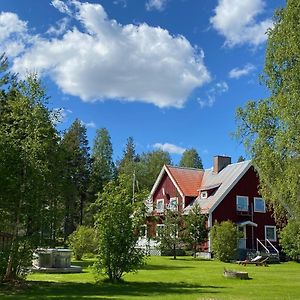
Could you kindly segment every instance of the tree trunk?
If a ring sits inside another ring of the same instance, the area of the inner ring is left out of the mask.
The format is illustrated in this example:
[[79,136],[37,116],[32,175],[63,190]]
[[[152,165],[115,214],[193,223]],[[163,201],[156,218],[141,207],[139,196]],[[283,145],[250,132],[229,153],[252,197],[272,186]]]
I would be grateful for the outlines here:
[[3,281],[12,281],[14,276],[13,271],[13,265],[15,257],[14,256],[17,245],[18,228],[20,223],[20,215],[21,205],[22,203],[25,190],[26,167],[27,166],[23,166],[21,177],[20,196],[17,203],[16,204],[15,224],[14,225],[13,232],[12,241],[10,249],[9,256],[8,260],[5,274],[3,278]]
[[16,220],[13,232],[12,240],[9,253],[9,257],[8,260],[5,274],[3,278],[3,281],[6,282],[12,281],[14,279],[13,272],[14,255],[17,244],[17,240],[19,221],[19,213],[17,210]]
[[176,245],[174,242],[173,247],[173,259],[176,260]]

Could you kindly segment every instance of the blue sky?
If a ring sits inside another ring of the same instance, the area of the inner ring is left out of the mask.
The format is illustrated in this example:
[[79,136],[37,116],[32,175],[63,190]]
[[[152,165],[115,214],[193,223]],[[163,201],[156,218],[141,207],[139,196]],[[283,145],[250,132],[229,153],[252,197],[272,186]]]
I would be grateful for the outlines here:
[[196,148],[206,168],[211,166],[213,156],[218,154],[231,156],[233,161],[245,154],[242,146],[230,136],[235,130],[235,111],[238,106],[243,106],[247,100],[255,100],[266,96],[267,92],[257,79],[263,69],[266,41],[266,29],[271,26],[274,9],[284,6],[284,0],[265,1],[261,0],[95,0],[87,2],[75,0],[64,1],[58,0],[0,0],[0,50],[8,55],[12,71],[17,72],[22,76],[34,71],[40,76],[50,98],[50,108],[62,110],[61,123],[57,125],[60,131],[66,129],[77,117],[86,124],[91,147],[97,128],[106,127],[110,133],[116,159],[120,158],[128,136],[134,137],[137,153],[161,148],[170,152],[174,163],[178,163],[183,149]]

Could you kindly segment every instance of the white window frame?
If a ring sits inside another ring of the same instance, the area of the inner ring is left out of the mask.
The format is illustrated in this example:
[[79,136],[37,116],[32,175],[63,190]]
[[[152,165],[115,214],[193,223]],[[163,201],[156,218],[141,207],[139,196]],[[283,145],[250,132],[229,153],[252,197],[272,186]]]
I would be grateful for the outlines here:
[[[236,210],[239,211],[244,212],[248,212],[249,210],[249,197],[247,196],[243,196],[240,195],[236,196]],[[243,209],[239,208],[238,204],[238,200],[239,198],[243,198],[246,199],[247,203],[247,209]]]
[[[254,197],[254,212],[263,213],[267,212],[266,211],[266,209],[265,200],[263,198],[259,197]],[[263,211],[259,210],[256,209],[256,201],[258,200],[262,200],[264,204],[264,206]]]
[[[157,199],[156,204],[156,211],[159,212],[163,212],[164,210],[164,199]],[[158,203],[161,202],[162,202],[162,207],[160,210],[158,207]]]
[[156,224],[156,237],[159,237],[158,231],[159,232],[158,228],[162,228],[162,229],[166,226],[163,224]]
[[[272,242],[272,241],[275,242],[277,241],[277,239],[276,226],[272,225],[265,225],[265,239],[267,239]],[[274,230],[274,239],[267,238],[267,229],[268,229],[270,228]]]
[[207,199],[208,196],[208,192],[206,191],[202,191],[200,194],[201,199]]
[[[178,209],[178,197],[171,197],[169,201],[169,203],[168,207],[170,210],[177,211]],[[176,202],[176,206],[171,206],[171,202],[175,200]]]

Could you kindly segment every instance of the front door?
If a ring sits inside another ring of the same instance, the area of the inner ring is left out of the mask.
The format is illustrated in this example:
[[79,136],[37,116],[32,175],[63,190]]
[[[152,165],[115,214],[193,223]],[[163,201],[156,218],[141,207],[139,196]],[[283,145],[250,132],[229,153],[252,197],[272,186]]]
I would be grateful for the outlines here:
[[239,245],[239,249],[246,249],[246,226],[238,226],[238,229],[240,233]]

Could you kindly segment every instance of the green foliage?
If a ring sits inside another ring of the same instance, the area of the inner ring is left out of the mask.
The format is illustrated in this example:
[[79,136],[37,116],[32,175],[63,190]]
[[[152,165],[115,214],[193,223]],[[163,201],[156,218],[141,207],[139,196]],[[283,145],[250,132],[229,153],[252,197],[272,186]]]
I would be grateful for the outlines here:
[[185,150],[179,163],[179,166],[182,167],[194,168],[203,169],[203,166],[202,161],[196,149],[193,148]]
[[113,160],[113,150],[111,141],[109,133],[106,128],[102,128],[97,130],[92,151],[92,159],[91,182],[91,191],[95,196],[98,192],[102,192],[104,185],[114,178],[115,174],[115,168]]
[[274,18],[275,26],[269,32],[264,71],[263,81],[270,92],[270,97],[257,102],[253,101],[248,102],[244,109],[239,108],[237,112],[238,124],[237,135],[244,143],[252,158],[260,178],[260,188],[262,196],[273,206],[277,218],[293,218],[300,219],[300,179],[299,175],[300,165],[300,120],[299,116],[300,110],[300,99],[299,95],[300,85],[300,50],[299,46],[300,36],[300,25],[299,21],[300,9],[300,4],[298,0],[288,0],[284,9],[277,11]]
[[206,226],[207,220],[207,216],[203,214],[201,214],[201,209],[199,205],[195,205],[186,217],[185,220],[184,241],[191,247],[189,248],[193,250],[193,256],[196,257],[197,247],[199,245],[205,242],[208,238],[208,230]]
[[173,210],[169,209],[165,211],[163,226],[158,234],[157,239],[159,243],[159,247],[162,253],[164,254],[172,255],[175,260],[178,252],[182,247],[182,243],[183,239],[182,234],[182,229],[183,221],[182,214],[177,210]]
[[135,247],[138,239],[137,233],[139,228],[143,221],[144,211],[141,205],[143,199],[145,195],[136,195],[136,202],[133,203],[131,184],[131,180],[125,176],[120,176],[118,180],[109,182],[104,188],[104,190],[99,196],[102,207],[97,217],[96,225],[98,234],[98,255],[99,259],[95,266],[97,274],[107,275],[110,281],[120,281],[122,276],[126,273],[135,271],[143,265],[144,261],[144,253]]
[[238,163],[241,162],[245,161],[245,158],[243,156],[239,156],[238,160],[237,161]]
[[214,226],[211,228],[210,233],[212,241],[212,250],[216,258],[224,262],[228,262],[231,260],[235,259],[237,254],[238,240],[240,237],[237,227],[230,221],[225,221],[220,223],[216,222]]
[[127,143],[125,148],[123,152],[123,156],[120,161],[117,162],[118,168],[117,166],[117,171],[119,175],[125,175],[131,178],[135,172],[136,168],[136,164],[139,160],[139,158],[136,154],[135,149],[135,145],[134,141],[132,137],[127,138]]
[[300,258],[300,234],[299,236],[300,228],[300,221],[298,220],[293,219],[289,219],[288,224],[281,230],[280,235],[280,243],[282,246],[285,253],[291,258],[295,260],[299,260]]
[[88,142],[86,134],[86,128],[80,120],[76,119],[66,133],[64,134],[62,142],[62,148],[64,152],[64,157],[65,165],[64,176],[66,184],[64,199],[65,199],[65,219],[64,224],[65,238],[76,229],[77,226],[83,224],[83,214],[87,199],[87,193],[90,171],[90,162]]
[[13,247],[10,246],[4,247],[0,250],[0,284],[2,281],[6,281],[5,276],[10,255],[14,257],[11,270],[11,276],[14,280],[17,279],[25,279],[28,274],[29,274],[32,263],[32,251],[33,247],[29,238],[17,238],[15,241],[15,246]]
[[93,253],[97,252],[96,251],[97,246],[95,230],[93,228],[85,226],[78,226],[76,230],[71,234],[69,235],[67,243],[72,250],[76,260],[81,260],[84,254]]
[[[13,280],[22,275],[25,266],[24,259],[30,257],[31,249],[46,240],[53,237],[53,232],[60,226],[53,218],[56,214],[58,205],[52,203],[59,203],[59,178],[53,170],[60,170],[58,155],[59,150],[58,143],[58,134],[53,126],[50,113],[45,105],[47,97],[41,84],[35,75],[31,75],[24,82],[13,79],[9,82],[5,79],[6,88],[1,91],[0,98],[0,171],[1,175],[0,182],[1,186],[0,193],[0,208],[1,216],[5,217],[5,222],[1,222],[1,229],[5,232],[11,233],[12,237],[11,245],[8,256],[5,274],[2,278],[7,281]],[[22,232],[22,241],[20,241],[20,232]],[[20,248],[24,253],[20,254]]]
[[136,171],[136,178],[138,182],[138,186],[141,188],[147,189],[150,191],[163,166],[171,164],[171,159],[169,153],[159,150],[149,152],[145,153],[141,153],[140,160],[137,164]]

